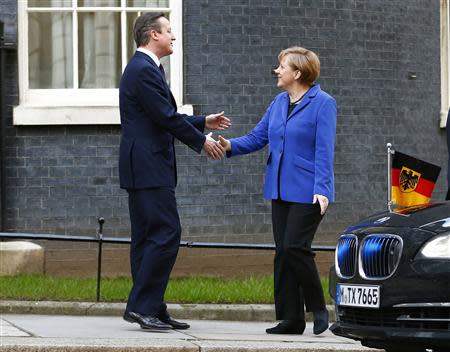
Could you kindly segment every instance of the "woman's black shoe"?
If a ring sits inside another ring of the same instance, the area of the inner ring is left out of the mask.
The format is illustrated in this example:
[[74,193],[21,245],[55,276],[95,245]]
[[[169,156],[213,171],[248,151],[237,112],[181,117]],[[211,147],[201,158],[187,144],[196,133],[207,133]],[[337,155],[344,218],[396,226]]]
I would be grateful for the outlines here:
[[327,330],[328,328],[329,323],[328,318],[329,318],[327,310],[325,310],[321,311],[313,312],[314,317],[314,321],[313,332],[316,335],[320,334]]
[[303,333],[305,329],[305,321],[303,320],[283,320],[276,326],[275,327],[266,329],[266,333],[271,334],[303,334]]

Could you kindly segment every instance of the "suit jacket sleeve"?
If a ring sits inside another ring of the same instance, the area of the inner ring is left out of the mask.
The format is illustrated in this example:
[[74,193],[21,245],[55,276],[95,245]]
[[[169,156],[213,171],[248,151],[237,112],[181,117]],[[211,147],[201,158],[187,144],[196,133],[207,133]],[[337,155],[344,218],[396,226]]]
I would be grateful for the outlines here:
[[206,120],[205,121],[205,116],[187,116],[186,118],[188,121],[190,123],[199,130],[199,131],[203,133],[205,128],[205,124]]
[[268,135],[269,123],[270,115],[273,103],[273,101],[268,108],[265,114],[258,124],[254,128],[250,133],[244,136],[232,139],[230,139],[231,145],[231,151],[227,153],[227,157],[238,155],[247,154],[258,150],[264,147],[268,142]]
[[138,80],[136,89],[139,102],[141,103],[148,117],[155,123],[169,132],[182,142],[200,154],[206,138],[201,131],[204,126],[204,116],[201,122],[202,117],[196,116],[189,117],[188,115],[178,113],[173,105],[168,99],[166,89],[156,71],[146,66],[141,73],[142,78]]
[[333,172],[334,150],[336,135],[336,113],[337,115],[336,103],[334,99],[331,98],[323,103],[318,113],[316,134],[315,157],[315,172],[314,189],[313,194],[318,194],[326,196],[328,199],[333,200]]

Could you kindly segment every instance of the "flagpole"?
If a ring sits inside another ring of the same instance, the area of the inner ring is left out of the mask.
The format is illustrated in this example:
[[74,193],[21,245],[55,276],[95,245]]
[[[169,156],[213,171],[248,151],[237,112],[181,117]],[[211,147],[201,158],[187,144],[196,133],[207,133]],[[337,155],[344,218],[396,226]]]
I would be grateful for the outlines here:
[[387,203],[388,211],[391,211],[391,208],[393,204],[392,199],[392,154],[396,152],[390,148],[392,148],[392,144],[391,143],[387,143],[386,148],[387,146]]

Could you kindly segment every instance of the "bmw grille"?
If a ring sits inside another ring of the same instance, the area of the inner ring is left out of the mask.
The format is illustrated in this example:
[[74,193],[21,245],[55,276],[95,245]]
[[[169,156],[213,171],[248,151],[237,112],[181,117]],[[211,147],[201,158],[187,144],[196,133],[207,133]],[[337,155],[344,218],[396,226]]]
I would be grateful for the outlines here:
[[355,235],[347,234],[349,235],[342,235],[338,241],[336,250],[335,254],[336,270],[339,277],[344,278],[349,278],[353,277],[355,273],[357,256],[358,240]]
[[392,275],[397,267],[401,257],[403,247],[403,243],[401,237],[394,235],[378,234],[376,235],[369,235],[363,239],[359,252],[359,272],[361,277],[367,279],[383,279]]

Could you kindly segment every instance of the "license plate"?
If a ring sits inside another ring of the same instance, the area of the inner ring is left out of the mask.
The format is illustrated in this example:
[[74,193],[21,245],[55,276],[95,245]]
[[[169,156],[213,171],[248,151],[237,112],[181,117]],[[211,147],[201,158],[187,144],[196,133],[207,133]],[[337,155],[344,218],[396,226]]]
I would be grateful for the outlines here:
[[372,308],[379,308],[380,304],[380,286],[358,285],[349,285],[337,284],[336,297],[336,301],[338,305],[345,306],[359,307]]

